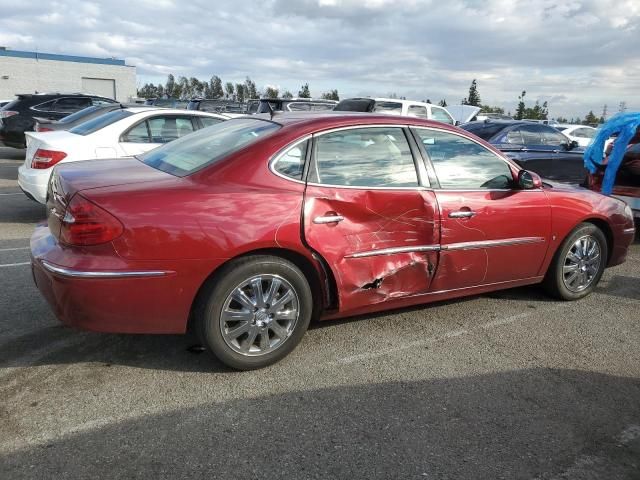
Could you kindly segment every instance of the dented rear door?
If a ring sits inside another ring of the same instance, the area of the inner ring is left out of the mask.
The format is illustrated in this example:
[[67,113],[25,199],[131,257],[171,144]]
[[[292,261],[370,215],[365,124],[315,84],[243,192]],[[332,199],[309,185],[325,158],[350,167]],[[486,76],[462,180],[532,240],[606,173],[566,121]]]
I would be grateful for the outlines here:
[[327,261],[337,282],[340,311],[346,312],[394,298],[428,292],[438,259],[439,221],[434,193],[423,187],[424,165],[414,160],[417,150],[410,144],[407,131],[397,126],[373,126],[369,127],[342,129],[321,134],[314,138],[304,206],[304,236],[307,244]]

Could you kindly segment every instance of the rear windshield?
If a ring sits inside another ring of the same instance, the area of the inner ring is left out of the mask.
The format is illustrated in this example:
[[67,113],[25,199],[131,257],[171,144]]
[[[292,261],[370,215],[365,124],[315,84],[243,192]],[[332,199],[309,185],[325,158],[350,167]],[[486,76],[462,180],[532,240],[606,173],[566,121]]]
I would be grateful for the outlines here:
[[132,113],[126,110],[116,110],[104,114],[84,122],[69,130],[72,133],[80,135],[88,135],[127,117],[132,115]]
[[181,177],[189,175],[255,142],[260,138],[270,134],[282,127],[279,124],[265,120],[245,118],[223,122],[201,130],[173,141],[137,157],[143,163],[170,174]]
[[500,125],[482,122],[472,122],[462,125],[460,128],[464,129],[470,132],[486,141],[488,141],[493,137],[505,127],[504,125]]
[[104,108],[100,106],[92,106],[85,108],[69,115],[60,120],[59,123],[68,123],[73,122],[102,108]]

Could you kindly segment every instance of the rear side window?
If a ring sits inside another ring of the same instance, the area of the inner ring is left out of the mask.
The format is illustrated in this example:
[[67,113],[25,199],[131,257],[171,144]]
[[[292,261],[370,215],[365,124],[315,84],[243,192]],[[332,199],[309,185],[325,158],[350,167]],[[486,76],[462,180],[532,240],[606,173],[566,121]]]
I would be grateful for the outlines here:
[[42,112],[48,112],[53,111],[54,105],[56,101],[56,99],[41,103],[31,107],[32,110]]
[[71,133],[82,135],[88,135],[97,131],[116,122],[132,115],[131,112],[124,110],[116,110],[94,118],[80,124],[70,130]]
[[90,98],[84,97],[74,97],[72,98],[63,98],[59,99],[54,103],[53,107],[53,111],[60,113],[72,113],[85,108],[91,105],[91,101]]
[[202,117],[198,117],[202,123],[204,128],[212,126],[222,122],[224,120],[217,118],[210,117],[200,116]]
[[393,188],[418,186],[417,174],[408,142],[402,128],[360,128],[334,132],[319,136],[316,142],[314,171],[312,177],[316,183],[339,186],[378,187],[386,187]]
[[334,111],[344,111],[367,112],[372,112],[375,104],[375,101],[371,99],[348,99],[340,101],[335,107]]
[[410,105],[408,108],[408,115],[411,116],[419,118],[428,119],[428,115],[427,110],[425,106],[414,105]]
[[242,118],[223,122],[210,128],[202,129],[188,136],[179,139],[137,157],[142,162],[167,173],[181,177],[189,175],[205,167],[215,163],[235,152],[254,143],[260,139],[269,135],[281,128],[281,124],[259,119],[246,119]]
[[273,169],[277,172],[283,175],[294,179],[301,180],[303,174],[307,150],[309,142],[310,141],[306,140],[291,147],[279,156],[273,164]]
[[380,102],[376,101],[375,106],[373,111],[376,112],[389,114],[402,115],[402,104],[395,102],[386,102],[382,101]]
[[452,118],[447,112],[440,108],[436,107],[431,107],[433,120],[453,125],[455,123]]
[[139,123],[132,128],[126,133],[122,137],[122,142],[131,143],[151,143],[148,128],[147,123],[148,122],[144,121]]

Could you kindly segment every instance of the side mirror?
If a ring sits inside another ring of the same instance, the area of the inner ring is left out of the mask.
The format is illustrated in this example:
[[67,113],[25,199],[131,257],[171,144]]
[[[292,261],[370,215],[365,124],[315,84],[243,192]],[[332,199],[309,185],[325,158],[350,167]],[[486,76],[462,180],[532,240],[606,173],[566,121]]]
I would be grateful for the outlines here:
[[579,143],[577,141],[573,140],[565,144],[563,144],[564,148],[568,151],[572,150],[578,147],[579,147]]
[[518,174],[518,186],[524,190],[537,189],[542,187],[542,180],[540,176],[536,173],[525,170],[520,170]]
[[462,122],[461,122],[457,120],[456,120],[454,124],[454,126],[458,126],[462,125]]

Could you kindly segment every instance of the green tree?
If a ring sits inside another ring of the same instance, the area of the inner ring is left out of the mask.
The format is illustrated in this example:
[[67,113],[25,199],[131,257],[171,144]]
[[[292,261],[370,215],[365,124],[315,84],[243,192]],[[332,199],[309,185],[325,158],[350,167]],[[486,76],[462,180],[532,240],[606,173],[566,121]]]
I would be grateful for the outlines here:
[[226,82],[225,86],[226,98],[231,99],[233,98],[235,90],[234,88],[234,84],[231,82]]
[[235,87],[236,95],[236,100],[241,103],[245,101],[245,93],[246,95],[245,89],[245,85],[241,83],[237,83]]
[[218,99],[223,97],[224,93],[221,79],[217,75],[213,75],[209,81],[210,87],[210,98],[214,99]]
[[290,91],[286,90],[285,91],[282,95],[282,98],[286,99],[290,99],[293,98],[293,94]]
[[525,112],[525,108],[526,108],[524,100],[526,95],[526,91],[523,90],[520,96],[518,97],[519,101],[516,111],[515,119],[520,120],[524,119]]
[[278,98],[279,90],[276,88],[269,86],[267,86],[267,87],[264,94],[266,98]]
[[166,95],[169,97],[174,97],[175,93],[174,91],[175,87],[175,79],[172,73],[167,76],[167,79],[164,90]]
[[322,99],[332,100],[339,101],[339,97],[338,90],[334,89],[324,93],[321,96]]
[[487,105],[481,105],[481,112],[484,113],[493,113],[504,114],[504,109],[500,107],[491,106]]
[[477,106],[481,106],[481,101],[479,93],[477,89],[477,83],[476,79],[473,79],[469,89],[468,96],[463,100],[463,104],[466,105]]
[[189,82],[187,78],[181,75],[178,79],[178,84],[180,88],[181,96],[181,98],[190,98],[191,96],[191,88]]
[[311,98],[311,96],[308,83],[305,83],[301,88],[298,93],[298,97],[301,98]]
[[255,83],[247,76],[245,82],[245,92],[246,99],[255,99],[259,98]]
[[599,118],[594,115],[593,111],[589,111],[589,112],[586,116],[582,122],[583,124],[587,125],[591,125],[598,124],[599,122]]
[[143,98],[154,98],[158,96],[158,92],[156,86],[150,83],[146,83],[148,84],[143,85],[143,87],[137,90],[137,96]]
[[203,95],[203,92],[204,88],[200,80],[195,77],[190,77],[189,82],[190,92],[190,96],[193,97],[199,97]]
[[165,87],[161,84],[158,84],[157,87],[157,91],[158,97],[163,97],[165,93],[164,88]]

